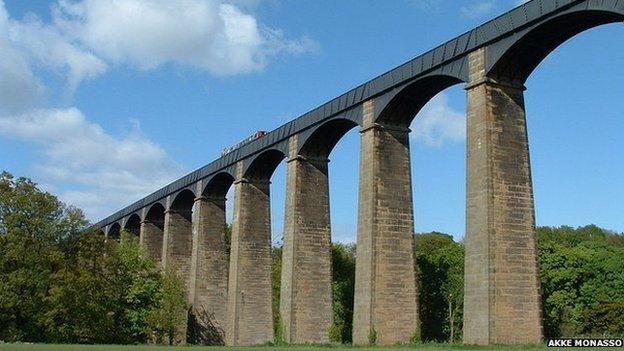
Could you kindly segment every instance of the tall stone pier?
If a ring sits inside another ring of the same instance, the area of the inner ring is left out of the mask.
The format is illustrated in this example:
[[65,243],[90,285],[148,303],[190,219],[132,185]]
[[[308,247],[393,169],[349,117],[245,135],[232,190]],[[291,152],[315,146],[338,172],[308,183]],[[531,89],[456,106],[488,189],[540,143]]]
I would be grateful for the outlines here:
[[363,104],[363,127],[361,131],[361,143],[358,222],[353,332],[353,342],[358,345],[373,343],[387,345],[409,341],[418,331],[417,297],[415,283],[413,248],[414,223],[413,219],[409,141],[409,130],[405,128],[383,126],[374,123],[374,103],[371,99]]
[[[185,295],[188,301],[190,284],[190,274],[192,255],[192,237],[191,208],[185,209],[173,209],[171,205],[165,212],[164,229],[164,233],[162,255],[162,266],[163,270],[176,274],[183,282]],[[180,326],[173,342],[177,344],[186,344],[186,337],[187,323],[183,322]],[[183,316],[186,317],[186,311]]]
[[271,257],[270,193],[270,183],[266,180],[244,179],[242,172],[242,163],[238,163],[237,168],[237,176],[234,184],[235,188],[234,213],[232,230],[227,307],[226,328],[226,345],[247,345],[262,344],[274,340],[272,308]]
[[193,306],[194,312],[209,314],[202,317],[211,317],[213,323],[224,331],[225,323],[227,298],[228,262],[225,239],[226,229],[225,197],[212,197],[200,196],[195,199],[193,215],[193,249],[191,283],[189,299]]
[[538,343],[542,340],[542,329],[540,288],[537,264],[534,205],[523,94],[523,86],[485,76],[485,49],[479,49],[469,55],[470,80],[467,86],[468,102],[467,127],[467,216],[465,269],[464,342],[469,344]]
[[287,171],[286,205],[280,301],[280,313],[284,334],[284,341],[292,343],[329,343],[329,330],[332,324],[333,314],[332,306],[331,233],[329,206],[328,169],[328,160],[308,158],[297,154],[297,137],[293,137],[291,141]]

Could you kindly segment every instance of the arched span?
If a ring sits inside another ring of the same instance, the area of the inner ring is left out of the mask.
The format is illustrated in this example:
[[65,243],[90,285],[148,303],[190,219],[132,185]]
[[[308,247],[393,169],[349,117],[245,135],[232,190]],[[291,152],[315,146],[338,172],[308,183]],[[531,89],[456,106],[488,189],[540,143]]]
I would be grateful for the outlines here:
[[[505,48],[493,58],[492,66],[487,75],[492,78],[515,84],[523,85],[530,75],[545,58],[559,46],[576,35],[591,28],[610,23],[624,21],[624,9],[618,10],[614,8],[613,1],[603,1],[604,10],[596,9],[579,9],[565,13],[550,19],[528,30],[518,39],[514,40],[512,44],[502,42],[498,45],[506,44]],[[577,7],[587,6],[582,3]],[[492,51],[497,51],[495,45]]]
[[152,205],[147,212],[145,220],[153,224],[161,230],[165,229],[164,228],[164,221],[165,213],[164,215],[165,210],[164,206],[160,203],[157,202]]
[[282,151],[275,149],[271,149],[266,151],[265,151],[254,158],[246,169],[243,176],[244,178],[255,181],[269,181],[272,175],[280,163],[286,156]]
[[381,111],[375,121],[380,124],[404,127],[408,127],[416,115],[422,108],[427,103],[436,95],[445,89],[456,84],[464,82],[456,77],[444,75],[435,75],[425,77],[409,84],[394,91],[394,94],[385,105],[378,109],[376,105],[375,109]]
[[223,172],[216,175],[209,180],[206,185],[202,193],[203,196],[210,198],[224,198],[234,181],[234,177],[228,173]]
[[108,230],[107,234],[107,238],[109,238],[117,240],[120,238],[121,228],[121,226],[118,222],[111,224]]
[[176,212],[182,216],[189,221],[191,221],[192,215],[192,209],[194,202],[195,198],[195,194],[189,189],[185,189],[177,194],[171,204],[171,208],[170,209]]
[[135,213],[130,216],[125,223],[124,227],[124,231],[128,232],[138,237],[140,234],[140,227],[141,219],[139,215]]
[[333,119],[319,126],[304,140],[300,141],[300,145],[298,152],[298,154],[305,157],[325,159],[328,158],[331,152],[343,136],[349,131],[358,125],[356,122],[348,119],[339,118],[337,119]]

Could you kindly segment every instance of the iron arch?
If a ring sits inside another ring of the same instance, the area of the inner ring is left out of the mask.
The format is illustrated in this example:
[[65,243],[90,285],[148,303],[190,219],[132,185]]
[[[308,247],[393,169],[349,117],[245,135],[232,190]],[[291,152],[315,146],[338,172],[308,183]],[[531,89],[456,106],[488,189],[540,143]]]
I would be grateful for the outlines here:
[[139,215],[135,213],[130,216],[126,221],[124,225],[124,231],[126,231],[138,237],[139,237],[140,233],[140,231],[141,219]]
[[276,149],[270,149],[263,152],[251,160],[244,173],[243,177],[250,180],[257,181],[269,181],[277,167],[286,156],[283,151]]
[[585,9],[587,0],[569,11],[547,20],[527,29],[521,34],[495,44],[490,47],[488,56],[491,60],[487,65],[492,67],[486,72],[489,77],[518,85],[523,85],[531,74],[544,59],[559,46],[576,35],[595,27],[624,20],[624,9],[616,9],[613,1],[604,1],[600,8]]
[[211,178],[207,183],[203,190],[202,195],[209,198],[225,198],[226,195],[234,181],[234,177],[230,174],[226,172],[221,172]]
[[147,212],[145,220],[153,224],[161,230],[165,229],[164,228],[165,207],[161,203],[157,202],[152,205]]
[[359,125],[356,122],[350,119],[342,118],[336,118],[322,124],[316,128],[303,140],[301,140],[298,152],[299,155],[310,158],[327,159],[334,148],[344,135],[352,129]]
[[464,81],[454,76],[444,75],[430,75],[417,80],[394,90],[384,99],[386,102],[380,107],[375,106],[376,111],[380,111],[375,121],[381,124],[408,128],[416,115],[422,108],[426,104],[436,95],[449,87],[463,82]]
[[194,203],[195,198],[195,194],[189,189],[185,189],[178,193],[175,197],[171,204],[170,209],[178,213],[182,216],[189,221],[191,221],[192,215],[192,210]]

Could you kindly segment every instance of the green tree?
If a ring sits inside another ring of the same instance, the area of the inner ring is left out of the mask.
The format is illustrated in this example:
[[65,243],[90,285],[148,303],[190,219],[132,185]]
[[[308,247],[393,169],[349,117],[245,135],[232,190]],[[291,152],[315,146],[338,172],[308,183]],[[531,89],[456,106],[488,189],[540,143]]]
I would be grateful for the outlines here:
[[81,211],[64,205],[53,195],[40,191],[33,182],[25,178],[15,178],[7,172],[0,174],[0,283],[0,339],[11,341],[46,341],[46,298],[51,288],[53,273],[61,266],[65,256],[61,246],[63,242],[78,234],[87,224]]
[[419,296],[419,314],[421,322],[421,337],[423,341],[449,341],[453,342],[461,339],[464,273],[464,249],[463,245],[454,241],[451,235],[435,232],[415,235],[414,241],[416,273]]
[[150,334],[148,318],[157,302],[161,288],[161,278],[154,261],[143,251],[134,235],[123,232],[119,243],[88,231],[74,238],[66,247],[66,257],[61,268],[53,274],[53,283],[47,300],[46,323],[49,339],[56,342],[89,343],[134,343],[147,341]]
[[187,308],[183,283],[177,275],[168,270],[163,275],[162,286],[157,295],[157,304],[150,312],[147,319],[148,324],[153,336],[153,340],[157,343],[166,343],[170,345],[175,344],[181,338],[181,334],[185,332],[187,317]]
[[272,304],[273,322],[275,341],[277,343],[283,343],[283,324],[281,319],[280,308],[281,277],[282,261],[282,246],[278,247],[273,247],[271,252],[272,258],[271,274],[272,280]]
[[355,253],[356,249],[354,244],[346,244],[334,243],[332,246],[332,282],[333,304],[333,324],[330,330],[330,340],[334,342],[350,343],[352,340],[352,327],[355,279]]
[[[159,293],[166,288],[165,284],[166,280],[156,268],[156,264],[140,246],[138,237],[128,232],[122,232],[120,241],[113,252],[112,259],[107,267],[112,278],[110,285],[112,289],[110,296],[116,298],[112,307],[114,324],[114,328],[118,331],[116,342],[125,343],[145,342],[149,335],[148,318],[154,308],[159,302]],[[178,294],[183,295],[183,288],[179,287]]]
[[550,337],[589,335],[624,335],[624,329],[621,322],[624,318],[624,255],[624,247],[621,235],[600,228],[594,225],[575,228],[569,227],[538,227],[540,272],[544,313],[545,334]]
[[[81,211],[65,205],[52,195],[38,189],[35,183],[25,178],[14,178],[4,171],[0,177],[0,283],[0,339],[8,341],[20,341],[100,343],[138,343],[147,341],[152,334],[154,316],[160,311],[170,311],[181,305],[185,311],[182,285],[173,278],[162,277],[155,264],[141,248],[135,235],[123,232],[120,242],[105,239],[101,232],[89,229]],[[162,321],[168,322],[175,315],[163,315]]]
[[104,343],[109,341],[112,335],[116,333],[110,311],[115,302],[110,295],[111,289],[111,280],[108,274],[108,266],[112,260],[111,252],[110,243],[106,243],[103,237],[87,232],[68,242],[66,246],[65,259],[57,271],[52,274],[53,280],[49,294],[46,298],[45,324],[47,335],[47,341],[57,342],[94,343]]

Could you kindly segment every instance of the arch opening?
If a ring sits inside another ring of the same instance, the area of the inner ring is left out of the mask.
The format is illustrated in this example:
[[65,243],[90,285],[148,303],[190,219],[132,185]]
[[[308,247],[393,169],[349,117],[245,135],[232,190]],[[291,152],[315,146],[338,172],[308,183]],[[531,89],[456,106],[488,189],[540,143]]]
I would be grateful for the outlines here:
[[381,124],[406,128],[409,127],[413,120],[421,109],[433,98],[442,91],[452,86],[464,82],[456,77],[441,75],[435,75],[420,79],[402,88],[384,107],[376,121]]
[[202,196],[209,198],[225,198],[232,185],[234,181],[234,177],[228,173],[219,173],[211,179],[202,192]]
[[[452,307],[450,312],[456,311],[461,302],[463,294],[454,299],[445,294],[443,287],[446,281],[438,278],[444,276],[451,280],[463,276],[463,255],[462,241],[465,229],[466,152],[465,129],[466,93],[461,84],[456,84],[448,87],[436,94],[417,111],[409,127],[411,131],[409,140],[411,171],[412,180],[411,185],[414,221],[414,256],[417,273],[416,278],[420,327],[420,335],[422,342],[449,342],[451,338],[449,303]],[[461,342],[461,319],[457,313],[453,313],[453,342]],[[435,257],[457,258],[458,266],[436,266]]]
[[191,190],[185,189],[176,196],[171,205],[171,210],[172,210],[184,217],[187,221],[192,222],[192,211],[194,203],[195,198],[195,194]]
[[624,20],[624,15],[608,11],[584,10],[562,15],[552,19],[532,29],[503,53],[489,71],[488,76],[508,82],[523,85],[531,74],[544,59],[558,47],[576,35],[595,27]]
[[275,149],[271,149],[264,152],[255,158],[247,169],[243,177],[252,181],[269,182],[277,167],[286,156],[283,152]]
[[333,119],[319,127],[310,135],[300,149],[299,154],[307,158],[316,159],[327,159],[332,151],[345,134],[358,125],[353,120],[343,119]]
[[159,203],[155,203],[149,209],[145,220],[156,226],[159,230],[164,230],[164,225],[165,209],[163,205]]
[[353,316],[355,293],[355,264],[357,233],[358,207],[360,137],[358,125],[344,121],[326,125],[325,128],[337,128],[340,123],[339,133],[334,134],[334,139],[329,140],[323,151],[323,157],[331,159],[327,169],[328,173],[329,212],[331,233],[331,246],[332,284],[343,287],[332,292],[333,328],[339,332],[332,341],[348,344],[353,343]]
[[124,231],[128,232],[132,234],[138,238],[140,234],[140,230],[141,220],[139,216],[140,215],[134,214],[129,217],[124,226]]

